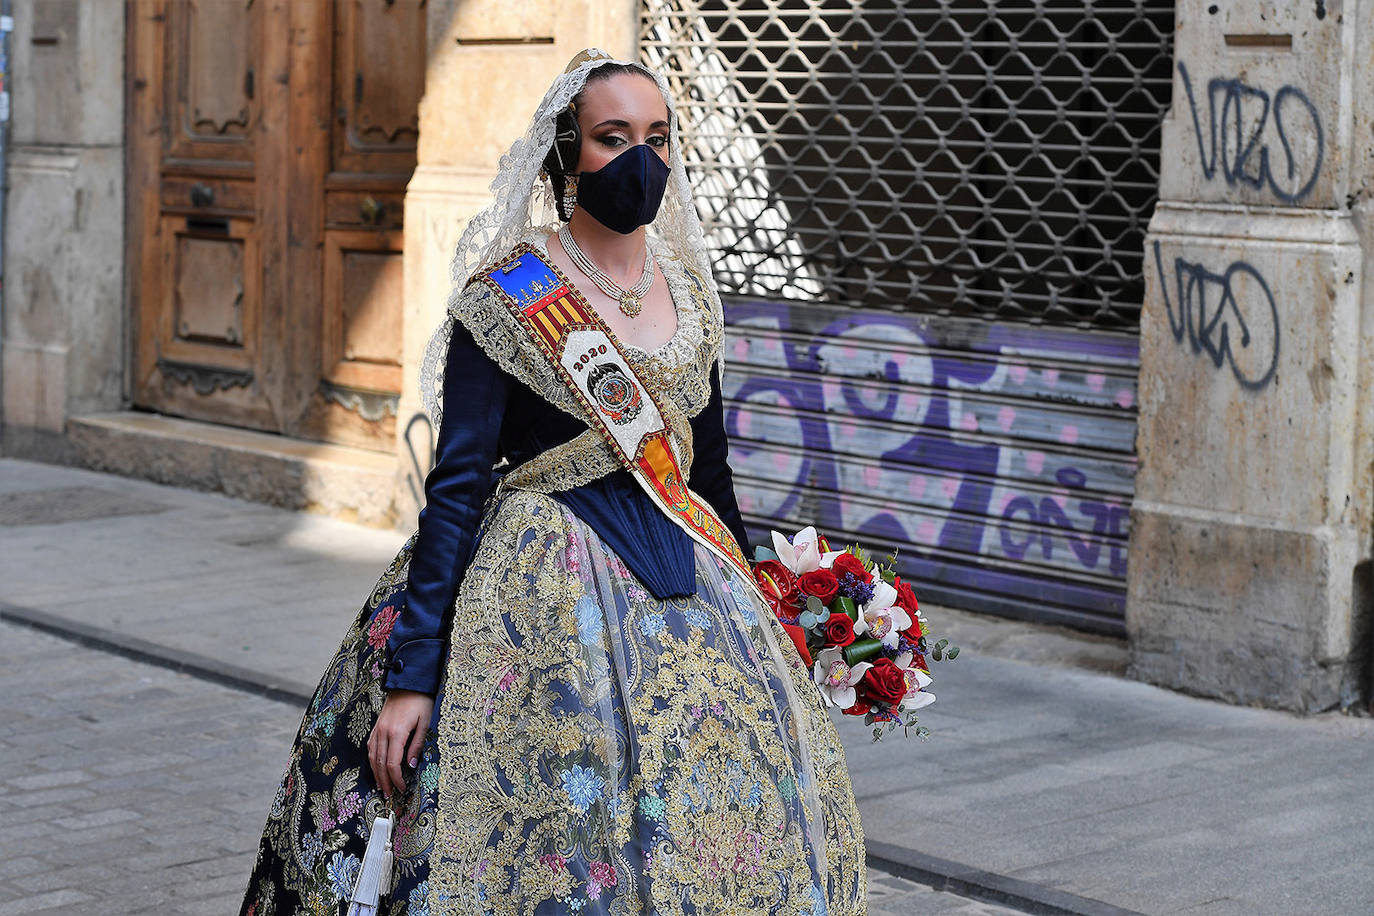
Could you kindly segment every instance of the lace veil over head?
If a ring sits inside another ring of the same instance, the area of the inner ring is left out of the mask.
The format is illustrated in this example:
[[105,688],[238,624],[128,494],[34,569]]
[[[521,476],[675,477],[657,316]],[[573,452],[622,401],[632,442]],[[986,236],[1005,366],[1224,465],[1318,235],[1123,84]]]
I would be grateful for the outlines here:
[[494,200],[469,221],[459,240],[449,268],[452,288],[443,320],[428,342],[421,369],[420,390],[423,405],[436,431],[441,423],[444,366],[462,291],[474,274],[494,263],[537,230],[547,234],[556,231],[558,222],[551,185],[541,171],[544,159],[554,140],[556,118],[583,89],[592,70],[611,63],[635,67],[654,79],[669,111],[669,176],[663,202],[648,231],[673,254],[695,270],[709,287],[714,309],[721,309],[703,234],[682,161],[679,121],[667,81],[662,75],[635,61],[618,60],[599,48],[581,51],[554,81],[537,108],[527,130],[501,158],[497,175],[490,187]]

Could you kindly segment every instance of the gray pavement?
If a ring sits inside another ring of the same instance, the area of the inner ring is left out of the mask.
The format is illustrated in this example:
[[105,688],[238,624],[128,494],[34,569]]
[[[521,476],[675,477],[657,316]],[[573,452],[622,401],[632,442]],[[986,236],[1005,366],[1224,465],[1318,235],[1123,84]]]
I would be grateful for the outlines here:
[[235,914],[251,867],[257,839],[301,715],[291,706],[87,648],[19,626],[0,623],[0,686],[8,700],[0,710],[0,756],[3,760],[0,842],[0,916],[34,913],[100,913]]
[[[908,877],[965,870],[946,886],[1007,892],[996,899],[1045,912],[1108,912],[1111,906],[1147,913],[1374,913],[1374,752],[1374,720],[1328,715],[1305,719],[1189,698],[1122,679],[1119,643],[930,609],[932,620],[964,646],[960,659],[934,669],[938,702],[921,715],[935,735],[927,742],[890,737],[873,746],[858,721],[841,721],[870,849]],[[5,794],[0,804],[0,912],[228,912],[247,874],[248,859],[299,715],[296,707],[0,624],[0,678],[23,698],[0,715]],[[0,614],[108,634],[181,660],[224,666],[295,695],[308,693],[348,621],[405,535],[82,471],[0,458]],[[1005,910],[874,872],[874,912],[997,913]]]

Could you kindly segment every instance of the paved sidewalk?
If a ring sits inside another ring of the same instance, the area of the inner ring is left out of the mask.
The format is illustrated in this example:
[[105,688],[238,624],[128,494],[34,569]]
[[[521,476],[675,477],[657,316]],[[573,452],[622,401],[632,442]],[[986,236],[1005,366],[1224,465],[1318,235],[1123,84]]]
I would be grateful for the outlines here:
[[[964,647],[957,662],[935,666],[937,702],[921,718],[935,733],[928,742],[889,738],[872,747],[860,722],[841,721],[870,848],[915,875],[942,868],[954,887],[1000,888],[1024,903],[1028,887],[1065,911],[1094,912],[1093,900],[1145,913],[1366,913],[1374,896],[1374,798],[1368,787],[1374,756],[1374,721],[1331,715],[1307,719],[1210,703],[1120,679],[1118,644],[932,610]],[[405,535],[87,472],[0,458],[0,614],[80,628],[197,666],[236,665],[229,675],[277,685],[286,695],[308,693],[344,628]],[[0,914],[37,911],[10,894],[102,894],[130,847],[110,842],[131,835],[103,810],[150,812],[127,818],[127,831],[149,831],[189,858],[152,867],[176,896],[203,879],[225,895],[248,865],[216,867],[251,848],[298,717],[295,708],[6,626],[0,632],[3,681],[21,694],[21,712],[0,720],[0,749],[9,765],[2,812],[21,825],[0,861]],[[997,908],[897,882],[875,872],[875,905],[885,911],[993,913]],[[12,875],[39,836],[111,856],[100,862],[61,852],[81,874],[68,886]],[[69,809],[71,814],[21,813],[13,778],[115,768],[76,790],[37,783],[27,791]],[[54,911],[120,911],[52,896]],[[113,715],[120,726],[105,734],[84,716]],[[242,739],[257,762],[225,761]],[[141,754],[153,761],[145,772],[117,762]],[[190,912],[224,912],[169,895]],[[148,700],[123,700],[144,678]]]

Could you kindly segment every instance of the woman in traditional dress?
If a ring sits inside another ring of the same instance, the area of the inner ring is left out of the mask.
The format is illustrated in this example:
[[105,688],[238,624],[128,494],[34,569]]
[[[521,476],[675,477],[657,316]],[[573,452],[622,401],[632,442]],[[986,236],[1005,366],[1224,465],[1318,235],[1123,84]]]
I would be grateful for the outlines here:
[[343,913],[355,886],[373,820],[382,813],[394,817],[394,868],[378,911],[398,914],[862,914],[866,883],[862,833],[839,739],[797,654],[750,575],[721,414],[722,310],[681,160],[677,121],[665,80],[645,67],[592,50],[579,54],[547,92],[527,133],[502,160],[491,206],[470,221],[453,260],[454,293],[425,358],[421,390],[439,437],[417,530],[380,579],[313,695],[271,809],[243,907],[252,916]]

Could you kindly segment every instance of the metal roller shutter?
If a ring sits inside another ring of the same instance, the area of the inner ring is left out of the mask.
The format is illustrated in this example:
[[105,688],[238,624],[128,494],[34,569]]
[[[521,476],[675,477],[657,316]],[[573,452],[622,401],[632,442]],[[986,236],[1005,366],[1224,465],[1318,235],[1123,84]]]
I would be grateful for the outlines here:
[[1128,517],[1134,466],[1135,386],[1144,230],[1157,194],[1159,122],[1169,103],[1173,3],[1153,0],[1066,3],[953,0],[646,0],[642,15],[641,54],[671,75],[688,133],[685,152],[726,303],[728,428],[742,505],[753,533],[814,522],[836,537],[894,549],[928,601],[1112,632],[1122,631]]

